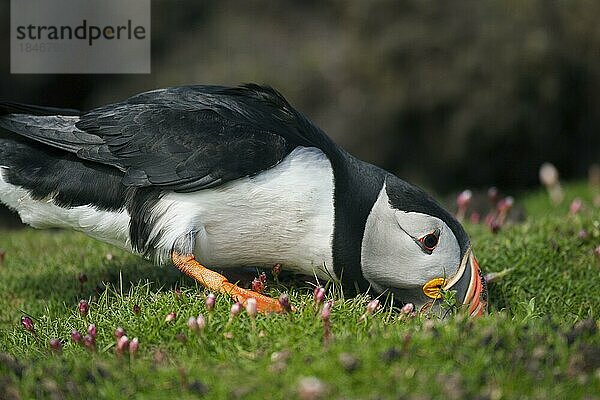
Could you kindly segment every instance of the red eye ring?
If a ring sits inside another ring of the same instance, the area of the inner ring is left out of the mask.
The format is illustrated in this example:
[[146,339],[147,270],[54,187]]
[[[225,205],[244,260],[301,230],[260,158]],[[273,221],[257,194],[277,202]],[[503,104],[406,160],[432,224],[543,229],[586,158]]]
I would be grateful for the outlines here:
[[439,242],[439,239],[440,233],[437,229],[429,233],[418,239],[419,242],[426,251],[431,252],[436,248]]

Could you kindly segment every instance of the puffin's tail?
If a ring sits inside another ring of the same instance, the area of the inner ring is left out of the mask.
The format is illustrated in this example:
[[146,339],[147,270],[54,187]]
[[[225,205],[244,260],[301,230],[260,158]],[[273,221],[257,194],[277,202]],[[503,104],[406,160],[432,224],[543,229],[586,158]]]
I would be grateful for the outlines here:
[[59,108],[42,106],[30,105],[13,102],[6,102],[0,101],[0,116],[10,114],[26,114],[40,116],[65,115],[66,116],[77,116],[81,115],[81,111],[67,108]]
[[[11,173],[23,173],[23,167],[27,164],[35,165],[40,163],[40,151],[43,151],[44,146],[30,141],[19,135],[11,131],[9,127],[2,127],[2,121],[7,115],[16,114],[26,117],[31,116],[46,116],[63,115],[72,116],[81,115],[80,111],[72,109],[50,107],[31,105],[13,102],[0,101],[0,183],[8,181],[9,169],[12,169]],[[6,198],[6,184],[0,188],[0,202],[7,203]],[[43,175],[44,171],[38,169],[36,175]],[[54,154],[47,154],[46,160]],[[30,176],[33,181],[35,176]]]
[[[19,155],[15,153],[23,151],[28,154],[36,153],[30,148],[35,144],[28,145],[27,141],[18,135],[10,131],[10,129],[0,127],[0,180],[3,173],[2,168],[6,170],[14,159]],[[74,109],[49,107],[42,106],[30,105],[14,102],[0,101],[0,122],[4,116],[11,114],[20,114],[26,116],[52,116],[56,115],[77,116],[82,113]],[[27,156],[25,153],[23,157]]]
[[[49,209],[48,203],[67,210],[73,207],[88,205],[105,210],[116,210],[122,208],[127,195],[127,188],[121,184],[123,173],[116,168],[79,159],[76,154],[53,146],[52,139],[60,134],[50,122],[47,126],[35,126],[43,135],[31,135],[26,124],[15,124],[14,121],[26,121],[29,117],[38,119],[47,117],[51,120],[62,117],[73,118],[81,113],[77,110],[27,105],[0,101],[0,202],[17,211],[25,221],[24,215],[35,215],[39,216],[37,225],[42,225],[43,219],[47,217],[49,225],[54,225],[55,218],[49,214],[42,215],[42,211]],[[25,197],[32,201],[22,201]]]
[[[81,111],[73,109],[30,105],[20,103],[4,101],[0,101],[0,124],[1,126],[3,117],[12,114],[19,114],[25,117],[30,116],[54,116],[58,115],[67,116],[77,116],[81,115]],[[6,167],[7,159],[14,150],[17,143],[23,143],[23,140],[8,127],[4,127],[0,126],[0,166]]]

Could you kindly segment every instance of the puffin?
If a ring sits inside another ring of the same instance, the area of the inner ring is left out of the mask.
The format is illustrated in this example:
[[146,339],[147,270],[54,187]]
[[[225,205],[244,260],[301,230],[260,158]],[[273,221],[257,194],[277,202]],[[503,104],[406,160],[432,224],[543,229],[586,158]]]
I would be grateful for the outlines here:
[[190,85],[154,90],[138,94],[123,101],[82,112],[78,110],[0,102],[0,202],[17,212],[24,223],[36,228],[71,228],[164,265],[169,263],[210,290],[227,294],[243,304],[254,297],[261,312],[282,312],[279,300],[236,285],[217,272],[236,267],[262,267],[279,264],[283,270],[338,282],[347,294],[391,295],[397,304],[412,304],[422,311],[436,306],[447,293],[453,292],[456,303],[473,316],[487,312],[487,289],[466,232],[459,222],[425,191],[376,166],[355,158],[336,143],[273,88],[250,83],[238,86]]

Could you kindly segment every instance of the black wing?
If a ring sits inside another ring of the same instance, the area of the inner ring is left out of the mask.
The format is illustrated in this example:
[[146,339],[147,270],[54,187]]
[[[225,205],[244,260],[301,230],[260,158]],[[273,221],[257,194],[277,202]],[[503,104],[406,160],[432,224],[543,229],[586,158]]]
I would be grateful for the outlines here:
[[16,105],[4,103],[0,108],[6,115],[0,117],[0,127],[41,143],[76,154],[80,159],[112,166],[124,172],[123,184],[136,187],[152,186],[182,192],[193,191],[215,186],[241,177],[256,174],[277,164],[296,146],[312,146],[322,148],[334,148],[327,136],[303,116],[292,108],[282,96],[272,89],[253,85],[234,88],[211,86],[190,86],[165,89],[144,93],[133,97],[124,102],[99,108],[79,116],[44,116],[23,114],[22,108],[10,109]]

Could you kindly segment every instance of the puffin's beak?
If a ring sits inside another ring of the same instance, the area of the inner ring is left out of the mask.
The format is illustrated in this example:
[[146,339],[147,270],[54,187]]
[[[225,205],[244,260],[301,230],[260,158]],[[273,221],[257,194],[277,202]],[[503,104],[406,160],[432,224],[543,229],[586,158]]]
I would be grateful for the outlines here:
[[423,286],[423,291],[426,296],[435,300],[424,305],[425,309],[431,308],[434,304],[436,299],[441,299],[443,296],[441,292],[451,290],[456,291],[456,299],[458,304],[464,304],[471,316],[480,316],[487,312],[487,290],[485,281],[480,271],[478,263],[469,247],[462,259],[457,273],[449,279],[439,278],[432,279]]
[[487,289],[485,281],[480,271],[478,263],[473,254],[472,250],[469,248],[463,257],[459,268],[456,274],[445,282],[443,288],[445,290],[456,290],[457,303],[468,305],[468,313],[472,316],[480,316],[487,312]]

